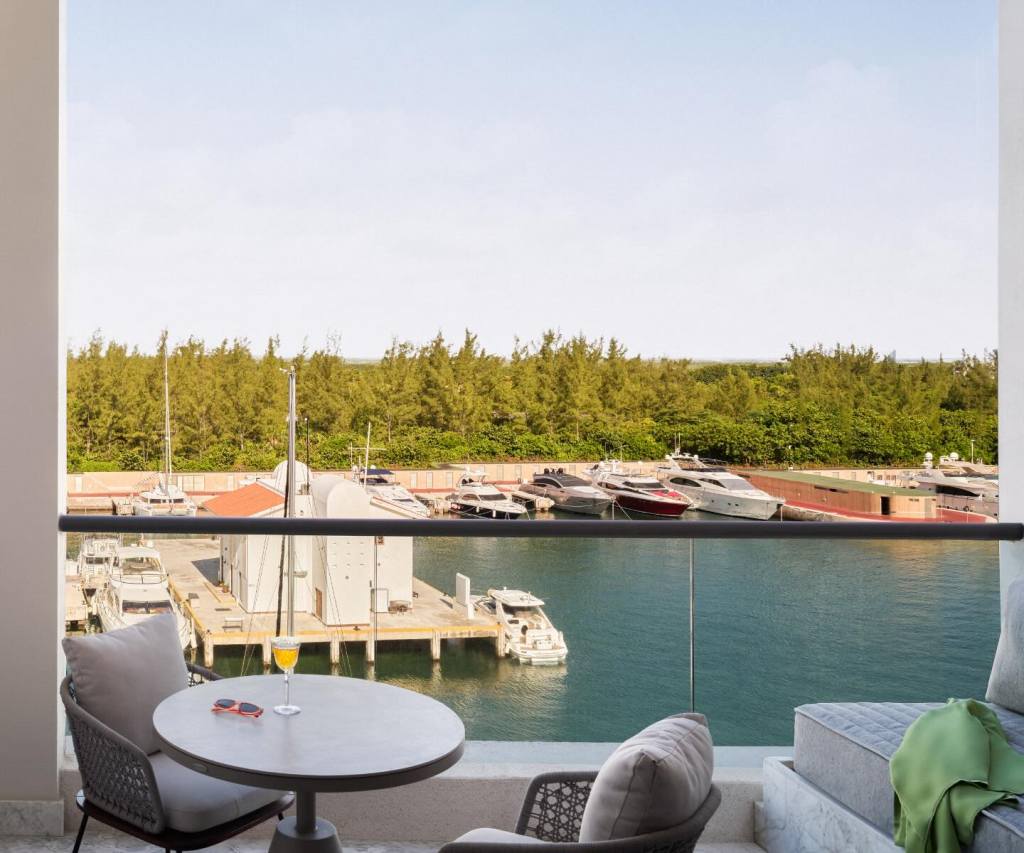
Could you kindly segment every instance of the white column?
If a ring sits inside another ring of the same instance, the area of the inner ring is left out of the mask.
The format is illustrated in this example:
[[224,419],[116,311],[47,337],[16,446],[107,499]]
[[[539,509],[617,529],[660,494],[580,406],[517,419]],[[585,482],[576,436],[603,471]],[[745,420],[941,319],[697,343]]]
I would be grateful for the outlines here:
[[59,802],[59,770],[63,749],[63,719],[56,690],[64,667],[58,644],[63,631],[63,544],[56,531],[56,519],[64,503],[64,346],[59,318],[58,253],[60,153],[63,91],[63,0],[1,0],[0,7],[0,328],[0,447],[4,448],[5,487],[0,492],[0,652],[4,692],[0,702],[0,833],[49,834],[62,832],[62,808]]
[[[999,422],[1000,520],[1010,522],[1024,522],[1024,4],[1018,0],[1001,0],[999,7],[999,274]],[[1001,543],[1000,552],[1001,587],[1004,599],[1007,584],[1024,573],[1024,543]]]

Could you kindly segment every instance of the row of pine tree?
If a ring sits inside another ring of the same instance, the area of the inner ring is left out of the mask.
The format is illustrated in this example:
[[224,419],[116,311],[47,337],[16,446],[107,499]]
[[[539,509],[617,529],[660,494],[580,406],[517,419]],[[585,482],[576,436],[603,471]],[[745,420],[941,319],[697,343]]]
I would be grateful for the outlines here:
[[395,341],[377,362],[346,360],[335,342],[286,358],[273,338],[259,354],[245,340],[223,341],[213,347],[194,337],[172,346],[165,334],[152,355],[97,336],[68,356],[68,452],[70,470],[142,470],[160,467],[163,430],[163,359],[168,354],[175,467],[184,470],[267,469],[280,460],[286,444],[287,367],[297,370],[301,452],[315,468],[348,468],[371,422],[375,462],[395,466],[520,459],[658,458],[678,441],[683,449],[730,461],[775,465],[917,464],[925,452],[969,454],[972,440],[976,456],[996,461],[997,355],[990,353],[950,361],[903,363],[864,347],[794,349],[778,363],[705,363],[632,355],[616,340],[602,341],[548,331],[537,342],[517,343],[509,356],[486,352],[469,331],[458,345],[438,336],[424,345]]

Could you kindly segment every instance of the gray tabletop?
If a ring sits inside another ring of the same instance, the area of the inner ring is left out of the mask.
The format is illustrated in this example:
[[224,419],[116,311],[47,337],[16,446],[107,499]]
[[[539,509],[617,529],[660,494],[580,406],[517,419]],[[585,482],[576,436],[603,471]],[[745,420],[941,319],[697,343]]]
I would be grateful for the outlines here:
[[[405,689],[366,680],[331,676],[293,675],[290,700],[302,708],[301,714],[288,717],[276,714],[272,707],[283,702],[284,687],[282,675],[262,675],[218,680],[182,690],[163,701],[154,712],[154,726],[164,752],[186,766],[215,777],[254,786],[297,791],[359,791],[403,785],[436,775],[456,763],[462,755],[465,732],[460,718],[446,706],[426,696]],[[222,698],[252,702],[265,708],[259,719],[211,711],[214,701]]]

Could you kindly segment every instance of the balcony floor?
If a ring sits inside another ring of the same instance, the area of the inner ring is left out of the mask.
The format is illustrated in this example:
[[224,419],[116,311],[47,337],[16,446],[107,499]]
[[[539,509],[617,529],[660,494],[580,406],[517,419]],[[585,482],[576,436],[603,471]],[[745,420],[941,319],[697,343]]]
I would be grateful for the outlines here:
[[[68,853],[73,845],[73,835],[60,838],[0,837],[0,849],[7,853]],[[124,835],[89,835],[83,841],[81,853],[152,853],[156,848]],[[436,853],[438,846],[410,843],[343,842],[345,853]],[[207,848],[208,853],[265,853],[269,843],[268,839],[244,839]],[[756,844],[743,843],[712,843],[699,845],[696,853],[764,853]]]

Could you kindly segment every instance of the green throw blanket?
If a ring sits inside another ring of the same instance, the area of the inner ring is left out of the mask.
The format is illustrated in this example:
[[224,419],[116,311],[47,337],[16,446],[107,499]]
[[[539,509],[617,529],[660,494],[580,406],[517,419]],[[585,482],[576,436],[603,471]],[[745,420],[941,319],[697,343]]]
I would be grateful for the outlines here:
[[1008,744],[1005,733],[995,714],[988,706],[973,700],[950,700],[945,706],[926,712],[910,726],[890,763],[890,774],[894,792],[894,842],[912,853],[959,853],[961,846],[972,843],[976,816],[985,808],[999,802],[1015,802],[1015,795],[1024,793],[1024,757]]

